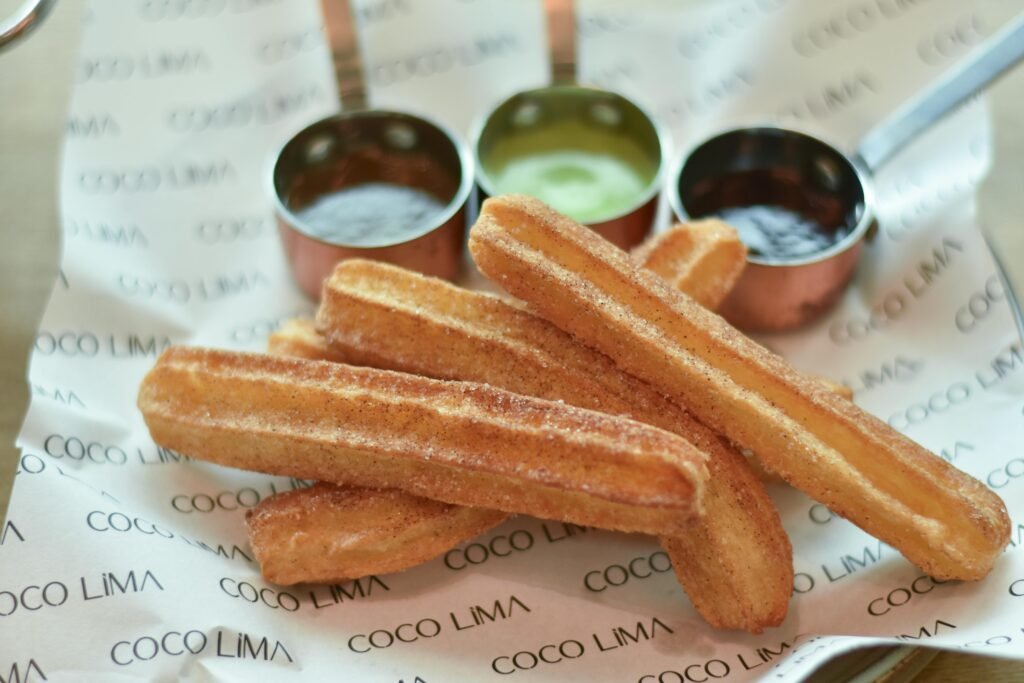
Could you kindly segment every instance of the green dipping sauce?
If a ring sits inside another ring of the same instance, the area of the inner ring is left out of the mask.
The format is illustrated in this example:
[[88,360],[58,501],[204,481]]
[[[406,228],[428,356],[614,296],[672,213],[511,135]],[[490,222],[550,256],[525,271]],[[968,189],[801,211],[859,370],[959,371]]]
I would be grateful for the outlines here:
[[636,207],[646,194],[657,172],[657,163],[638,143],[603,126],[571,120],[530,127],[497,140],[481,161],[493,185],[493,194],[519,193],[532,196],[581,223],[596,223],[616,217]]

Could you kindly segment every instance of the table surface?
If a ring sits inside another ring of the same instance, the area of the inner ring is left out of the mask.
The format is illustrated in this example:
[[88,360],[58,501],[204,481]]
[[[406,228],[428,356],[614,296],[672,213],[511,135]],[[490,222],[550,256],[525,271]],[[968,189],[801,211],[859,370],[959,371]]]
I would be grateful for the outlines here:
[[[59,214],[57,202],[59,157],[80,23],[84,12],[81,3],[63,2],[31,38],[0,55],[0,204],[8,209],[2,226],[4,247],[0,254],[0,288],[5,300],[0,310],[0,375],[4,392],[0,398],[0,513],[6,510],[17,454],[13,445],[27,406],[26,364],[46,300],[56,277],[59,254]],[[1024,235],[1017,218],[1024,208],[1024,126],[1024,67],[997,84],[990,92],[996,121],[995,167],[981,190],[980,211],[986,234],[1002,257],[1017,291],[1024,294]],[[1024,664],[957,653],[941,653],[914,680],[921,683],[952,681],[998,683],[1024,680]],[[0,1],[0,13],[8,13],[18,2]]]

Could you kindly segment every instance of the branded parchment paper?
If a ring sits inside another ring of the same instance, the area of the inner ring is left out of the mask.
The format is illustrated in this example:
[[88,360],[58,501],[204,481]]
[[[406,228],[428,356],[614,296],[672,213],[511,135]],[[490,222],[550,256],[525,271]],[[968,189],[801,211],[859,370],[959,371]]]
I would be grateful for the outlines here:
[[[806,332],[763,339],[799,366],[849,383],[858,403],[999,491],[1015,519],[1012,544],[985,582],[938,585],[883,545],[791,489],[773,489],[794,544],[797,585],[784,626],[759,636],[710,630],[694,612],[654,540],[521,517],[417,570],[328,586],[275,587],[262,581],[244,537],[243,512],[265,496],[306,484],[192,462],[151,443],[134,406],[137,384],[160,350],[174,342],[258,350],[281,320],[313,309],[290,281],[272,224],[264,177],[274,150],[292,131],[338,108],[316,3],[260,0],[143,0],[94,3],[83,31],[61,176],[64,246],[61,271],[38,335],[29,372],[34,396],[19,442],[22,453],[7,522],[0,535],[0,676],[5,680],[269,680],[424,681],[704,681],[795,680],[838,653],[873,643],[909,643],[1024,658],[1024,459],[1024,361],[1003,284],[976,224],[973,191],[989,164],[989,128],[984,103],[970,105],[903,153],[878,178],[882,226],[840,308]],[[849,145],[874,121],[975,46],[1021,9],[1020,3],[871,0],[713,3],[597,2],[581,2],[580,78],[632,94],[661,118],[680,149],[707,130],[737,121],[782,117]],[[476,114],[513,90],[545,83],[548,65],[540,4],[476,0],[356,2],[372,102],[426,111],[465,131]]]

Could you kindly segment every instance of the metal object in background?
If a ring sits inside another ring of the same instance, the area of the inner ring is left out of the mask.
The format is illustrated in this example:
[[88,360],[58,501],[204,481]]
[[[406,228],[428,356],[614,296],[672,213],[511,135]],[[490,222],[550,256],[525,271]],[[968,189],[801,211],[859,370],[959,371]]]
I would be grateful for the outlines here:
[[543,0],[545,14],[547,19],[548,48],[550,57],[553,83],[572,82],[577,81],[576,18],[574,10],[574,0]]
[[357,257],[381,260],[453,281],[460,273],[466,220],[466,204],[472,189],[472,160],[467,150],[445,127],[417,116],[391,111],[367,110],[340,113],[312,124],[288,140],[278,154],[271,173],[271,190],[282,243],[296,281],[309,296],[319,300],[322,283],[340,260]]
[[851,278],[864,241],[875,221],[871,178],[893,154],[959,104],[980,91],[1024,57],[1024,16],[1017,18],[917,98],[874,127],[863,138],[855,153],[848,155],[828,143],[797,131],[776,127],[760,127],[727,131],[699,145],[678,161],[668,197],[678,218],[699,217],[739,209],[749,209],[732,221],[743,232],[746,222],[752,230],[763,232],[775,246],[798,243],[797,233],[816,223],[819,233],[833,236],[835,241],[813,254],[793,253],[786,255],[752,252],[739,283],[721,309],[725,318],[747,330],[786,330],[808,323],[833,306]]
[[18,40],[23,38],[39,25],[56,3],[56,0],[26,0],[13,15],[0,21],[0,51],[10,46]]
[[806,678],[804,683],[909,683],[941,652],[936,649],[908,646],[881,646],[859,649],[829,660]]
[[337,89],[345,109],[367,109],[367,93],[358,41],[355,17],[349,0],[320,0],[321,11],[324,21],[324,30],[334,67]]
[[874,224],[871,177],[865,168],[833,146],[810,135],[784,128],[766,126],[728,130],[698,145],[677,168],[669,194],[670,205],[680,218],[719,215],[738,230],[750,250],[742,277],[720,308],[721,314],[738,327],[750,330],[782,330],[795,328],[818,317],[837,302],[852,276],[866,237]]
[[381,260],[452,281],[460,274],[467,216],[465,210],[473,182],[473,160],[465,144],[447,128],[424,117],[400,112],[366,109],[367,98],[354,15],[349,0],[321,0],[325,28],[334,63],[337,89],[346,110],[305,127],[283,145],[273,164],[269,183],[282,243],[296,281],[311,298],[319,299],[323,280],[340,260],[357,257]]
[[[549,165],[546,170],[553,173],[561,170],[561,177],[577,174],[576,192],[592,192],[599,192],[597,170],[592,175],[581,165],[601,154],[595,147],[603,139],[617,138],[618,143],[635,148],[635,156],[643,158],[650,169],[640,172],[645,176],[642,188],[637,188],[635,201],[599,215],[582,216],[544,196],[540,197],[624,249],[629,249],[641,242],[653,226],[667,158],[663,133],[652,117],[634,102],[618,93],[577,84],[576,15],[573,0],[543,0],[547,24],[548,45],[553,85],[518,93],[506,99],[476,123],[473,139],[480,199],[510,190],[495,182],[500,169],[493,151],[517,140],[536,148],[532,150],[538,157],[558,152],[567,158],[572,152],[589,155],[558,170]],[[550,139],[546,149],[538,144],[538,135],[545,127],[560,126],[567,127],[575,125],[581,137],[564,136],[560,139]],[[609,147],[605,156],[614,164],[617,155]],[[583,136],[589,131],[593,138],[588,145]],[[625,170],[626,159],[617,158]]]

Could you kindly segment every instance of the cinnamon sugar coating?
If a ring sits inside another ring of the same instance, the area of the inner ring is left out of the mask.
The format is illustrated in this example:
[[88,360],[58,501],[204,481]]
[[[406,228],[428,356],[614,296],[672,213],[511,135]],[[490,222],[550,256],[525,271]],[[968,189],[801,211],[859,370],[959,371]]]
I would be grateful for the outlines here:
[[508,292],[529,304],[535,311],[582,342],[608,355],[620,368],[648,382],[736,444],[752,450],[765,465],[799,489],[898,550],[928,574],[940,579],[979,579],[987,574],[1009,541],[1010,524],[1004,503],[987,487],[788,365],[776,356],[582,226],[528,197],[508,196],[487,200],[470,235],[470,250],[481,272]]
[[137,401],[155,442],[194,457],[242,469],[373,488],[394,488],[448,503],[524,513],[602,528],[659,534],[678,532],[700,509],[700,499],[707,473],[704,455],[678,436],[635,421],[524,396],[480,384],[441,381],[410,375],[329,362],[176,346],[164,352],[143,381]]

